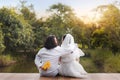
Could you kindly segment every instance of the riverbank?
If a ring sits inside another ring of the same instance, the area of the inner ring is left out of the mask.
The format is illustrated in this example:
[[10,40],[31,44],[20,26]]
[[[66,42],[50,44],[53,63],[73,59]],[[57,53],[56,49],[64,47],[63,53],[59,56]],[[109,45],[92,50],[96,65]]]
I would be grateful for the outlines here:
[[16,59],[15,61],[11,55],[0,55],[0,67],[2,67],[9,66],[15,63],[16,63]]
[[85,56],[80,58],[80,62],[83,66],[87,72],[94,73],[105,73],[103,72],[108,73],[120,73],[120,52],[116,53],[116,55],[114,54],[113,53],[111,50],[105,49],[86,49],[82,51],[85,53]]
[[[114,55],[110,50],[100,49],[82,49],[85,54],[85,56],[81,57],[80,58],[80,62],[87,72],[92,73],[114,73],[112,72],[116,73],[120,73],[120,53],[117,53],[117,55]],[[3,59],[0,61],[3,61],[5,66],[1,67],[0,68],[0,72],[7,73],[5,72],[10,73],[32,73],[30,72],[34,73],[38,72],[38,71],[35,65],[34,60],[35,56],[37,52],[33,53],[27,52],[16,52],[18,53],[13,53],[9,55],[5,55],[8,56],[4,58],[0,58],[1,59]]]
[[0,55],[0,62],[1,60],[0,67],[0,74],[1,72],[4,73],[29,73],[34,72],[32,73],[38,72],[38,71],[34,63],[34,58],[35,54],[33,53],[27,53],[23,52],[25,53],[21,52],[23,53],[19,52],[15,52],[17,53],[13,53],[8,55]]

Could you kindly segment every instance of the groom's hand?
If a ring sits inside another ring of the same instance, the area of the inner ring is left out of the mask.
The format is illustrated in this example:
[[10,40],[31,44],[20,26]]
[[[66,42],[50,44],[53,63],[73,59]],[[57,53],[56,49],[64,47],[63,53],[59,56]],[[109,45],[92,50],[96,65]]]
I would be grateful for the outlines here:
[[41,66],[40,65],[39,69],[46,71],[48,69],[45,69]]
[[41,66],[38,68],[43,70],[43,67]]
[[41,66],[38,68],[43,70],[43,67]]

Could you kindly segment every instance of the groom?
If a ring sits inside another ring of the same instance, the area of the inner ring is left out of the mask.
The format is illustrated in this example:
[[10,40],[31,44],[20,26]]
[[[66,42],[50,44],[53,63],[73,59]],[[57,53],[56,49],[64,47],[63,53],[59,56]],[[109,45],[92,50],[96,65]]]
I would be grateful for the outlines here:
[[[41,49],[40,49],[35,58],[35,63],[39,71],[41,76],[53,76],[53,77],[57,75],[58,73],[58,72],[59,64],[58,66],[60,56],[62,56],[66,54],[70,54],[74,51],[69,50],[65,50],[59,46],[58,47],[58,42],[55,36],[53,35],[49,35],[44,44],[44,47]],[[46,62],[49,61],[50,63],[50,68],[46,70],[43,69],[43,66],[45,62]]]

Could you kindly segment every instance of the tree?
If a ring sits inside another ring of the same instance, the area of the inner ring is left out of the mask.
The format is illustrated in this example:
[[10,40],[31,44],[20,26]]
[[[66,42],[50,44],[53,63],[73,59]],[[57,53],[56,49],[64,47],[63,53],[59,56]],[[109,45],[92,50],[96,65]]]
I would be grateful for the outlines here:
[[57,4],[55,4],[51,6],[51,7],[47,10],[53,14],[46,20],[49,28],[50,28],[50,30],[52,34],[56,34],[59,40],[60,40],[63,35],[67,33],[70,33],[74,35],[77,42],[80,42],[79,38],[78,40],[78,35],[79,37],[81,30],[82,25],[83,27],[83,22],[78,18],[77,18],[73,12],[72,8],[69,6],[59,3]]
[[35,34],[34,48],[37,49],[41,48],[42,46],[43,48],[43,44],[46,38],[49,34],[49,28],[46,26],[46,22],[41,19],[43,18],[39,19],[36,21],[34,26],[35,26],[33,29],[33,30]]
[[90,49],[93,48],[95,48],[95,46],[93,46],[92,42],[93,38],[92,35],[93,33],[96,29],[96,25],[93,23],[89,24],[86,24],[86,25],[83,30],[82,39],[82,44],[84,49],[85,45]]
[[45,40],[46,36],[45,36],[47,33],[46,29],[47,31],[47,29],[42,26],[45,24],[45,20],[44,22],[42,18],[38,19],[37,20],[36,15],[34,10],[34,6],[32,4],[28,6],[26,6],[26,1],[22,1],[20,2],[21,4],[20,9],[19,9],[21,13],[21,14],[28,23],[32,26],[32,30],[34,33],[35,40],[34,41],[33,48],[36,49],[37,49],[43,46],[43,41]]
[[108,36],[109,44],[110,46],[109,47],[113,50],[111,51],[116,52],[120,50],[120,45],[119,47],[120,43],[120,10],[117,6],[116,8],[116,5],[112,4],[108,5],[103,6],[105,7],[100,7],[97,9],[101,9],[101,12],[103,15],[100,21],[99,20],[99,25],[100,23],[101,27],[105,27],[105,32]]
[[26,6],[26,1],[20,1],[21,4],[20,9],[19,9],[22,14],[22,16],[23,16],[25,20],[27,20],[29,24],[33,27],[34,27],[34,23],[35,23],[37,19],[36,20],[36,16],[33,5],[32,4],[28,6]]
[[101,48],[105,48],[108,47],[108,43],[109,45],[108,40],[108,36],[107,38],[108,35],[104,32],[104,28],[102,27],[103,28],[98,28],[95,30],[94,31],[92,34],[91,38],[92,37],[91,43],[92,47],[93,48],[97,48],[97,47]]
[[51,14],[52,13],[50,17],[45,21],[47,22],[49,29],[50,27],[51,34],[56,34],[56,35],[58,38],[60,40],[62,36],[66,33],[67,28],[69,28],[68,21],[67,19],[69,18],[70,19],[69,15],[70,16],[73,15],[72,9],[68,6],[66,5],[64,5],[60,3],[56,4],[55,4],[51,6],[48,10]]
[[4,50],[5,49],[4,42],[4,38],[2,37],[4,37],[1,27],[2,23],[0,23],[0,55]]
[[2,29],[4,36],[4,44],[6,47],[6,52],[7,50],[10,51],[15,51],[17,49],[30,49],[33,44],[34,40],[34,34],[33,34],[31,26],[27,23],[22,16],[15,12],[15,9],[13,9],[1,8],[0,11],[0,21],[2,24]]

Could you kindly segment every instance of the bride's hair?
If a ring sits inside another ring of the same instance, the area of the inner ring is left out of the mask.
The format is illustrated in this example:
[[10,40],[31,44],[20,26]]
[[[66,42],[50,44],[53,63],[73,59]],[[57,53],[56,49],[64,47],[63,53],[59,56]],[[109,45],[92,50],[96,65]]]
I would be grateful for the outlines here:
[[47,49],[51,49],[55,48],[58,44],[56,40],[57,40],[55,36],[53,35],[49,35],[51,36],[48,36],[44,44],[44,47]]
[[66,35],[67,34],[65,34],[62,39],[63,41],[65,39]]

